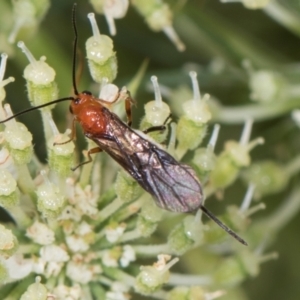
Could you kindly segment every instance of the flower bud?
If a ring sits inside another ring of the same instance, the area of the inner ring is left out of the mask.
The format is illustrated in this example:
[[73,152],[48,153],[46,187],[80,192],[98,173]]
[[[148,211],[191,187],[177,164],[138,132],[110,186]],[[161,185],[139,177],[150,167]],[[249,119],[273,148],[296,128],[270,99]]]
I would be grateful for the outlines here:
[[[16,165],[20,165],[27,164],[31,160],[33,151],[32,144],[32,135],[25,126],[21,123],[17,122],[13,119],[5,123],[6,128],[5,129],[3,135],[6,142],[7,147]],[[7,103],[4,107],[7,117],[13,116],[9,105]]]
[[200,179],[205,180],[206,178],[215,167],[216,161],[216,156],[214,153],[214,149],[217,139],[220,127],[218,124],[216,124],[209,142],[207,148],[200,148],[196,150],[195,150],[193,159],[192,160],[192,164],[199,175]]
[[[18,46],[24,53],[30,62],[27,66],[24,71],[24,77],[26,80],[27,87],[28,97],[32,105],[35,106],[41,105],[49,102],[54,99],[58,98],[58,90],[57,85],[55,81],[55,72],[53,68],[48,65],[45,61],[47,57],[41,57],[39,61],[36,60],[28,49],[23,42],[18,42]],[[51,105],[42,109],[48,111],[54,107]]]
[[[8,56],[6,53],[2,53],[1,56],[0,74],[0,103],[5,99],[6,95],[6,93],[4,89],[4,86],[11,82],[13,82],[15,79],[12,77],[7,78],[9,79],[3,80],[5,71],[6,69],[6,64]],[[2,116],[0,114],[0,116],[2,120]]]
[[48,298],[48,292],[46,286],[40,283],[41,279],[42,278],[38,277],[36,278],[36,282],[30,285],[27,289],[25,293],[23,293],[20,299],[21,300],[33,300],[31,299],[38,300],[47,300]]
[[249,141],[252,125],[252,120],[248,120],[245,124],[240,141],[239,143],[234,141],[227,141],[225,145],[225,149],[217,158],[214,170],[212,170],[210,177],[210,183],[214,189],[224,188],[231,184],[236,179],[241,168],[246,167],[250,165],[250,157],[249,152],[258,144],[262,144],[263,140],[260,138],[253,141],[249,143]]
[[171,257],[167,255],[158,255],[159,261],[152,266],[140,266],[141,271],[136,278],[135,286],[135,290],[139,293],[146,295],[149,295],[156,291],[160,289],[164,283],[168,282],[169,278],[169,269],[179,260],[178,258],[172,259],[167,265],[166,263]]
[[251,183],[255,185],[255,196],[260,198],[265,195],[270,194],[276,193],[284,189],[288,181],[289,177],[284,171],[284,167],[271,161],[263,161],[256,163],[252,164],[248,169],[243,172],[242,177],[247,184]]
[[142,191],[141,187],[138,184],[135,180],[126,173],[122,171],[120,171],[117,176],[116,181],[114,186],[116,194],[117,194],[118,198],[125,202],[130,202],[134,200],[139,196],[141,195]]
[[12,2],[13,7],[14,25],[8,39],[10,43],[14,43],[17,36],[21,32],[24,36],[24,33],[30,37],[36,30],[40,22],[49,8],[50,4],[50,0],[41,0],[37,1],[29,0],[19,0]]
[[176,226],[171,232],[168,237],[168,244],[173,253],[176,253],[178,256],[183,254],[197,244],[201,243],[203,236],[203,226],[201,222],[200,217],[201,213],[199,211],[196,216],[189,216],[185,217],[181,223]]
[[64,207],[65,203],[65,198],[63,194],[62,194],[57,186],[49,181],[45,174],[42,170],[41,174],[44,178],[44,183],[39,186],[36,193],[38,198],[37,203],[38,210],[42,213],[43,217],[48,218],[56,218],[62,211]]
[[[147,102],[144,107],[145,109],[145,116],[142,120],[140,126],[140,130],[146,130],[154,126],[160,126],[164,124],[167,119],[170,115],[170,109],[168,105],[164,101],[163,103],[160,90],[156,76],[152,76],[151,79],[153,85],[155,96],[155,100]],[[167,127],[166,130],[160,131],[150,132],[148,133],[156,142],[160,143],[165,141],[168,132]]]
[[248,60],[243,61],[243,65],[246,69],[249,75],[249,86],[251,93],[250,98],[255,101],[265,103],[274,102],[279,100],[283,100],[286,96],[288,92],[288,88],[287,83],[284,77],[280,73],[274,72],[267,70],[262,70],[256,71]]
[[107,0],[90,0],[90,2],[97,13],[104,14],[106,19],[109,26],[110,34],[115,36],[116,32],[116,31],[114,19],[119,19],[124,17],[127,11],[129,5],[129,1],[127,0],[113,0],[115,1]]
[[209,97],[210,96],[206,95],[202,98],[201,98],[197,76],[196,72],[190,72],[190,76],[192,81],[193,89],[193,99],[187,101],[183,103],[183,108],[184,114],[179,120],[177,126],[177,138],[178,142],[177,155],[179,159],[184,155],[187,150],[193,150],[199,146],[203,139],[206,134],[207,127],[207,123],[211,118],[211,114],[206,102]]
[[185,299],[192,300],[200,300],[213,299],[207,297],[207,294],[201,287],[197,286],[186,287],[182,286],[179,286],[174,288],[168,293],[167,300],[187,300]]
[[155,230],[159,221],[160,221],[163,215],[163,210],[158,207],[153,201],[146,201],[142,207],[140,212],[138,216],[137,224],[137,228],[142,236],[145,237],[149,237]]
[[17,184],[15,180],[12,176],[8,171],[4,169],[0,169],[0,206],[1,206],[7,209],[14,206],[18,204],[19,200],[18,190],[17,188]]
[[245,279],[249,275],[253,277],[257,276],[259,273],[259,268],[260,264],[267,261],[271,259],[277,259],[277,253],[272,253],[265,255],[260,255],[255,253],[248,250],[244,250],[234,257],[228,258],[223,260],[214,275],[214,279],[216,284],[221,285],[225,287],[232,287],[236,286]]
[[150,28],[154,31],[164,31],[168,38],[173,42],[179,52],[185,50],[185,46],[180,39],[172,26],[172,20],[173,18],[172,13],[168,5],[162,1],[152,0],[131,0],[132,3],[139,12],[144,18]]
[[55,236],[53,230],[52,230],[46,225],[37,221],[35,221],[26,231],[26,236],[33,240],[36,243],[42,245],[47,245],[52,244],[55,240]]
[[9,278],[9,273],[6,267],[2,262],[0,259],[0,283],[2,284],[6,283]]
[[104,78],[108,78],[108,82],[112,82],[116,78],[117,72],[117,61],[115,52],[113,50],[113,42],[108,36],[100,34],[99,29],[96,22],[94,14],[90,13],[88,17],[91,23],[93,34],[86,42],[86,46],[87,56],[90,73],[94,81],[101,83]]
[[[62,176],[65,177],[70,173],[73,166],[74,161],[74,157],[73,155],[75,146],[68,136],[68,134],[71,132],[67,130],[65,134],[58,134],[54,136],[47,142],[48,150],[48,158],[50,169]],[[67,141],[67,143],[63,143]]]
[[16,237],[13,234],[11,230],[7,229],[2,225],[0,223],[0,255],[5,257],[6,258],[10,257],[11,256],[17,251],[18,245],[18,241]]

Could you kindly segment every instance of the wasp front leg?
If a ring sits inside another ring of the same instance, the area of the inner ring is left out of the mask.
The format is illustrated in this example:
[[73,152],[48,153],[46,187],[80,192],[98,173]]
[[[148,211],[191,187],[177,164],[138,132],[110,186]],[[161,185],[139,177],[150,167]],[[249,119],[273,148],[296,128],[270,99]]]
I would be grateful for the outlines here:
[[76,166],[76,167],[70,169],[73,171],[74,171],[83,165],[87,164],[91,162],[92,162],[93,158],[92,160],[91,154],[95,154],[103,151],[100,147],[97,147],[93,148],[87,151],[88,160],[81,163]]
[[54,141],[53,146],[66,144],[72,141],[76,140],[76,121],[74,117],[72,123],[71,134],[70,139],[66,140],[68,141],[60,142],[55,142]]

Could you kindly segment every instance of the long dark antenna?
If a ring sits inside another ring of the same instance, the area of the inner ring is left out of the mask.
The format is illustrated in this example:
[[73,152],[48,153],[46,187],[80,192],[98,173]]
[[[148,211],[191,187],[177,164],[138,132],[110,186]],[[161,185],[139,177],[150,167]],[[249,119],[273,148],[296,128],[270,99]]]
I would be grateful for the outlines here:
[[0,124],[15,118],[18,116],[19,116],[28,112],[36,110],[40,108],[46,107],[48,106],[56,103],[65,101],[70,100],[75,100],[74,97],[64,97],[66,98],[61,98],[41,105],[29,108],[17,113],[10,117],[4,120],[2,120],[1,119]]
[[74,94],[77,95],[79,94],[77,89],[76,82],[76,56],[77,52],[78,34],[76,24],[76,11],[77,3],[75,3],[73,4],[72,15],[72,23],[75,37],[74,37],[73,56],[73,60],[72,65],[73,63],[72,70],[72,78],[73,84]]
[[206,208],[203,206],[201,206],[200,209],[211,219],[219,226],[234,238],[238,241],[244,245],[248,246],[247,242],[240,237],[232,230],[224,224],[214,215]]

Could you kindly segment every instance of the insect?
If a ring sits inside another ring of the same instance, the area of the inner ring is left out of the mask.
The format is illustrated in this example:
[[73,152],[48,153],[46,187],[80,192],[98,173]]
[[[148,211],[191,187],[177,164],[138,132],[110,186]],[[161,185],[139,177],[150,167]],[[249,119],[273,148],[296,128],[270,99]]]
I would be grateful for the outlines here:
[[[193,212],[200,209],[210,218],[228,233],[241,243],[247,246],[247,243],[233,231],[225,225],[205,207],[203,205],[203,194],[201,184],[196,175],[195,171],[189,166],[176,161],[173,157],[159,146],[155,144],[148,139],[131,128],[131,98],[129,93],[125,100],[125,108],[128,120],[127,124],[122,121],[118,116],[109,110],[110,102],[94,97],[89,91],[78,92],[76,84],[75,76],[76,54],[78,37],[75,18],[76,5],[74,5],[72,15],[72,20],[75,36],[73,52],[73,64],[72,75],[73,87],[75,96],[57,99],[49,103],[34,107],[18,113],[0,122],[3,123],[23,113],[47,106],[58,102],[70,100],[70,112],[74,115],[72,136],[68,142],[75,138],[75,121],[80,124],[86,137],[94,141],[98,147],[88,150],[88,159],[85,163],[92,162],[91,154],[103,151],[107,153],[127,171],[139,184],[144,190],[151,194],[158,206],[164,209],[175,212]],[[149,128],[146,132],[165,129],[165,125]]]

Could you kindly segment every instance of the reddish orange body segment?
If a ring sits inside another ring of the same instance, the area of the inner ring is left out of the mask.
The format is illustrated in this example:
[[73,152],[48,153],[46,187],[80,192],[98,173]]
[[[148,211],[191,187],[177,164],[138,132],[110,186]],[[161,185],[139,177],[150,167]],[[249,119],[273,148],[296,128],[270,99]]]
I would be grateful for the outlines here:
[[70,108],[73,115],[74,115],[75,119],[82,127],[83,131],[87,134],[92,135],[96,135],[103,134],[107,133],[107,123],[106,116],[104,112],[105,108],[100,102],[101,100],[91,95],[84,93],[79,93],[75,100],[71,102]]

